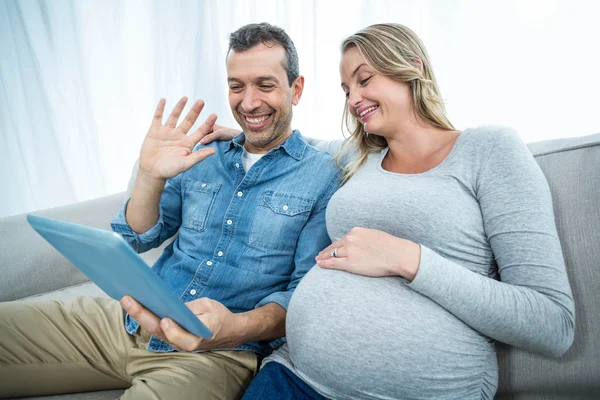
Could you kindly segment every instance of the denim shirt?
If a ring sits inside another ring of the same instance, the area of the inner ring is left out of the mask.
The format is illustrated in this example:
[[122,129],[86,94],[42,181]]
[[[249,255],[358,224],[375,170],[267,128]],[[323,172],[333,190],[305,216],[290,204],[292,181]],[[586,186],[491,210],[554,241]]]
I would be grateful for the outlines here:
[[[331,243],[325,227],[325,212],[328,201],[340,184],[340,174],[331,156],[308,145],[297,130],[286,141],[266,154],[245,173],[242,164],[244,133],[240,134],[231,141],[210,144],[217,152],[190,169],[167,181],[161,197],[159,218],[155,226],[141,234],[135,233],[125,220],[126,202],[111,223],[112,229],[123,236],[138,253],[154,248],[178,232],[177,238],[168,246],[151,269],[186,303],[204,296],[220,302],[234,313],[245,312],[272,302],[277,303],[286,310],[293,292],[300,280],[315,264],[316,254]],[[252,342],[243,344],[235,349],[252,351],[266,356],[283,342],[279,339],[272,342]],[[156,352],[174,351],[171,346],[152,336],[147,349]],[[125,325],[128,333],[135,334],[140,325],[127,314]]]

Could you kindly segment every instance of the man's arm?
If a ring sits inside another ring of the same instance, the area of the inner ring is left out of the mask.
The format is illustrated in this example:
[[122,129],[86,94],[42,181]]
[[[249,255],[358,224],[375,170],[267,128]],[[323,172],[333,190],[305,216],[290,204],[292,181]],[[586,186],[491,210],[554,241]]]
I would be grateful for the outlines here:
[[295,258],[295,269],[290,279],[287,290],[270,294],[258,303],[255,309],[242,313],[234,314],[221,303],[207,298],[191,301],[186,304],[208,328],[213,334],[213,338],[200,338],[189,333],[168,318],[161,320],[129,297],[122,298],[121,303],[125,309],[145,330],[176,348],[187,351],[202,350],[210,350],[220,348],[234,348],[246,342],[277,339],[285,336],[285,318],[289,302],[294,291],[301,279],[315,264],[315,258],[319,251],[331,244],[325,225],[325,211],[330,198],[339,186],[339,173],[325,178],[331,181],[315,208],[299,237]]
[[136,178],[132,195],[111,222],[112,230],[122,235],[138,253],[158,246],[165,240],[175,234],[179,227],[181,202],[180,191],[180,178],[182,173],[215,152],[211,147],[193,151],[196,144],[207,132],[212,130],[217,116],[211,115],[194,133],[187,135],[202,110],[204,103],[198,99],[180,125],[175,127],[187,101],[185,97],[177,103],[164,126],[162,122],[165,100],[161,99],[157,108],[150,128],[142,144]]
[[161,196],[165,187],[166,179],[155,178],[138,168],[134,188],[131,197],[127,205],[125,216],[127,222],[133,231],[139,234],[146,232],[156,224],[159,218],[159,207]]
[[187,170],[210,155],[215,153],[213,148],[207,148],[193,151],[194,147],[207,131],[211,131],[217,116],[211,115],[203,125],[195,132],[188,136],[187,134],[197,119],[204,106],[203,102],[198,100],[178,127],[177,123],[188,99],[184,97],[176,105],[164,125],[162,121],[166,100],[161,99],[157,108],[150,128],[144,140],[140,153],[140,161],[134,189],[126,210],[126,221],[134,232],[142,233],[152,228],[157,222],[159,218],[159,207],[161,196],[167,179],[172,178]]
[[285,336],[285,323],[286,311],[276,303],[269,303],[263,306],[247,312],[234,314],[219,302],[206,298],[197,299],[186,304],[214,335],[210,338],[204,338],[198,337],[188,332],[169,318],[160,319],[130,297],[126,296],[120,301],[123,307],[147,332],[160,339],[167,342],[177,349],[186,351],[205,350],[211,350],[219,348],[235,348],[242,344],[254,341],[271,340]]
[[238,314],[241,318],[240,330],[241,344],[248,342],[271,340],[285,336],[285,321],[287,312],[281,306],[276,303],[268,303],[263,306],[250,311]]

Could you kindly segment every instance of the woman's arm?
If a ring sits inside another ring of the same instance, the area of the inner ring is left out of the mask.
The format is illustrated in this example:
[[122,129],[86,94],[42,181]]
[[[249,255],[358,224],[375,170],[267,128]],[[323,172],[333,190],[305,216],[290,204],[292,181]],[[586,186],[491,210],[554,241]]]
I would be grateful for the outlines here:
[[[551,197],[546,180],[527,148],[513,132],[501,132],[494,138],[496,145],[479,173],[476,190],[488,238],[498,269],[500,281],[472,271],[443,257],[425,246],[372,229],[356,228],[321,252],[316,261],[321,267],[338,269],[369,276],[402,276],[409,287],[433,300],[477,331],[496,340],[544,355],[559,356],[568,350],[574,339],[575,312],[573,299],[555,226]],[[337,255],[331,255],[335,248]]]
[[476,189],[488,239],[498,267],[500,281],[480,275],[446,259],[422,245],[420,263],[416,277],[409,286],[440,304],[470,326],[487,336],[508,344],[545,355],[559,356],[568,350],[574,340],[575,310],[555,223],[550,192],[544,176],[527,148],[513,132],[504,132],[494,138],[497,142],[480,173]]

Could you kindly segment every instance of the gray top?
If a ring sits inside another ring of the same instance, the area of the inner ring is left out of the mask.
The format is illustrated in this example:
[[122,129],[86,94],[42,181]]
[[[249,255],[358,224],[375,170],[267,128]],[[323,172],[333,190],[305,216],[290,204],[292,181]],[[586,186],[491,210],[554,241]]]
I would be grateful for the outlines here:
[[356,175],[331,198],[327,212],[327,228],[332,240],[340,238],[354,227],[377,229],[420,244],[422,251],[419,271],[415,279],[409,282],[400,277],[373,278],[314,267],[299,284],[288,308],[287,321],[287,343],[266,360],[281,362],[324,396],[337,399],[492,399],[497,387],[497,365],[494,340],[546,355],[559,356],[572,345],[574,330],[574,305],[554,221],[551,197],[546,180],[527,148],[512,129],[487,127],[464,130],[446,159],[439,166],[420,174],[397,174],[382,170],[381,162],[388,149],[372,155]]

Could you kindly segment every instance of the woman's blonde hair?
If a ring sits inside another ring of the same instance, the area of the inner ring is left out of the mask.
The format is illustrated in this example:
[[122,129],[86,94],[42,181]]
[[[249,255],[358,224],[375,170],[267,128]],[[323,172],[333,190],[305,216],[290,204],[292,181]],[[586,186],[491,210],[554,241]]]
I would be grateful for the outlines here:
[[[363,29],[344,40],[341,47],[342,54],[355,47],[368,65],[379,73],[395,81],[407,83],[412,91],[413,107],[418,118],[436,127],[447,130],[455,130],[447,117],[446,112],[427,52],[422,42],[414,32],[405,26],[394,23],[372,25]],[[361,122],[349,112],[347,100],[342,119],[351,135],[336,157],[336,161],[343,170],[343,181],[348,180],[366,161],[369,153],[383,150],[387,145],[386,139],[380,136],[367,134]],[[359,150],[358,158],[348,166],[342,166],[341,159],[354,148]]]

